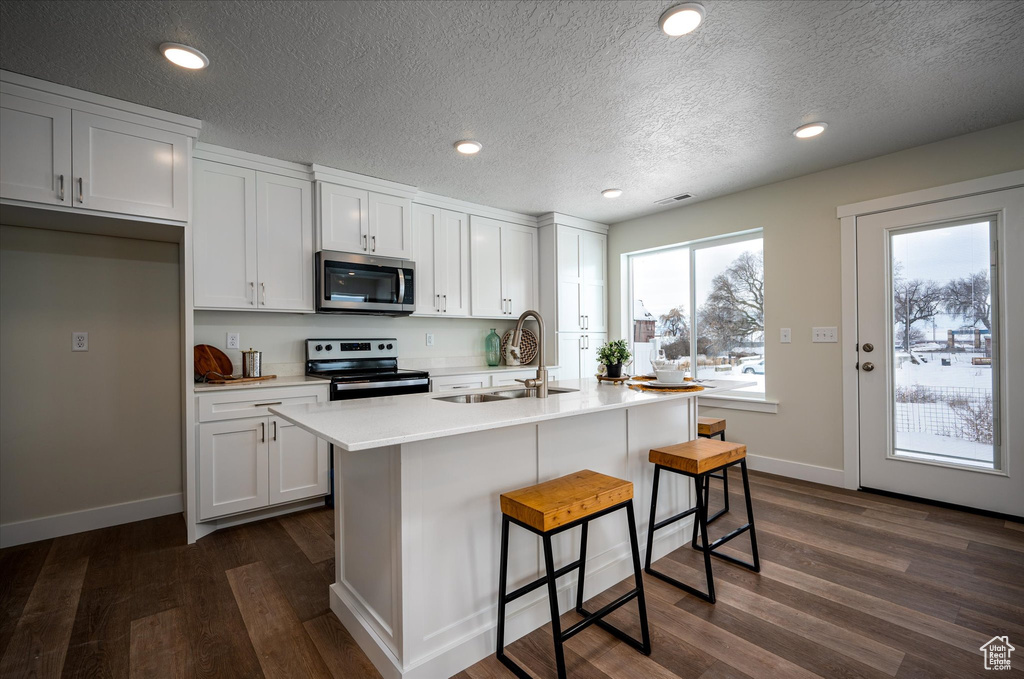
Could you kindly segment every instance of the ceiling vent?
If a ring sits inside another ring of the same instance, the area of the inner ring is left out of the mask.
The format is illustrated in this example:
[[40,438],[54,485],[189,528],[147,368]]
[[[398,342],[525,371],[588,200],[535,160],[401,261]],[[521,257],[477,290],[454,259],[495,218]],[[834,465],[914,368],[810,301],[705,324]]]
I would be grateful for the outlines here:
[[688,193],[684,193],[679,195],[656,201],[656,205],[664,206],[665,205],[671,205],[684,200],[688,199],[692,197],[692,195]]

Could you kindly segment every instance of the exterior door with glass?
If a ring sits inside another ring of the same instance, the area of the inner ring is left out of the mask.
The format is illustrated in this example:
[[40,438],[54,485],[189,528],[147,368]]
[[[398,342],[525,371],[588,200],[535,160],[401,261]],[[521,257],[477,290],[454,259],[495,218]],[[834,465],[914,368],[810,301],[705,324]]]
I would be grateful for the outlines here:
[[860,486],[886,491],[1024,517],[1024,353],[1024,229],[1024,189],[1019,188],[857,217],[857,269],[860,442]]

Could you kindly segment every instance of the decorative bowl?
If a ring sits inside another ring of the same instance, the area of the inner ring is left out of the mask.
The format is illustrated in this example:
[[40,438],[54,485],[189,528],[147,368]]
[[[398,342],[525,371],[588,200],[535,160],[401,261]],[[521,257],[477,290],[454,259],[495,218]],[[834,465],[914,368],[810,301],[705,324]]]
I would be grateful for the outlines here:
[[679,384],[684,382],[686,372],[682,370],[656,370],[657,381],[668,384]]

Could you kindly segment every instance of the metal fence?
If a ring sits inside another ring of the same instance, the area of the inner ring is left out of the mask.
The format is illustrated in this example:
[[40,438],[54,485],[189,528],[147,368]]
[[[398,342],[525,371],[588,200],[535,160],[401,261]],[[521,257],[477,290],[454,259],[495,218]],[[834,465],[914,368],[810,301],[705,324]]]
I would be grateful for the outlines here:
[[993,415],[992,393],[991,389],[960,387],[936,387],[915,385],[895,388],[895,427],[897,432],[918,432],[953,437],[964,440],[982,443],[992,443]]

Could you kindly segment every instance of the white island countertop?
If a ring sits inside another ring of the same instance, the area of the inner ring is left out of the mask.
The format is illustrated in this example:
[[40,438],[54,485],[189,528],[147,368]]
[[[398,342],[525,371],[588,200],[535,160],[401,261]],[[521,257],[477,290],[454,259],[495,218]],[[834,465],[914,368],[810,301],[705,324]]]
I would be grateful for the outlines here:
[[449,396],[501,391],[494,387],[463,391],[404,395],[312,404],[272,407],[270,412],[283,418],[345,450],[357,451],[573,416],[670,400],[683,399],[750,386],[751,382],[722,380],[704,381],[705,391],[660,393],[630,389],[624,385],[602,384],[593,379],[553,381],[552,387],[578,389],[574,392],[551,394],[545,399],[525,398],[479,403],[454,403],[437,399]]

